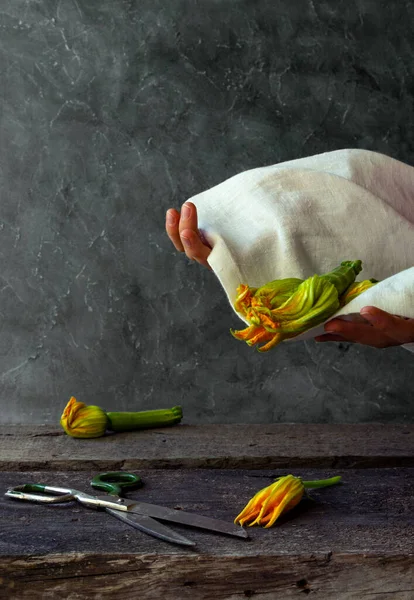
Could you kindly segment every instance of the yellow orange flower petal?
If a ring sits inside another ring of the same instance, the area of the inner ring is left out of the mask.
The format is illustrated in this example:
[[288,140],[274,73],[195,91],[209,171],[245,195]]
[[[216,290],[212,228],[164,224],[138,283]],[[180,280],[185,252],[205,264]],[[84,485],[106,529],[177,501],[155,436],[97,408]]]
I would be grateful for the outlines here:
[[68,435],[78,438],[93,438],[103,436],[107,428],[108,420],[106,414],[99,406],[88,406],[81,402],[79,402],[72,396],[64,410],[60,422],[63,428]]
[[378,283],[376,280],[372,279],[370,280],[366,280],[359,282],[355,282],[351,284],[339,298],[340,306],[343,307],[354,299],[358,296]]
[[305,489],[301,480],[291,475],[289,475],[278,480],[273,486],[270,494],[265,501],[259,514],[256,521],[251,524],[259,524],[266,523],[265,527],[267,528],[272,526],[279,516],[299,503],[303,496]]

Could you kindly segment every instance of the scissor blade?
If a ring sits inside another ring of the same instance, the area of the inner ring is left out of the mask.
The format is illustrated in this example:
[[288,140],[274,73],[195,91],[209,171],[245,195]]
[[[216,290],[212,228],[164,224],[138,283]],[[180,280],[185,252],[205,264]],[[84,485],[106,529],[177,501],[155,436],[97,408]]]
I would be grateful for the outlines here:
[[188,546],[195,546],[195,543],[182,536],[166,526],[147,515],[135,514],[112,509],[110,508],[105,508],[106,512],[133,527],[152,536],[171,543]]
[[249,537],[246,531],[241,527],[225,521],[211,518],[196,514],[142,502],[136,502],[128,508],[128,513],[146,515],[154,518],[182,524],[194,527],[213,531],[224,534],[245,538]]

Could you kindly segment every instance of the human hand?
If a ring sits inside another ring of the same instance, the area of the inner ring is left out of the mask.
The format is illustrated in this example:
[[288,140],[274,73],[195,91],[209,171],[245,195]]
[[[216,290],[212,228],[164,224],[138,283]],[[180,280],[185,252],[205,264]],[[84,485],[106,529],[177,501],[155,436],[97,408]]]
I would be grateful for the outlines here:
[[377,348],[383,348],[401,345],[414,342],[414,319],[411,319],[390,314],[373,306],[368,306],[361,309],[360,314],[362,317],[351,321],[346,321],[340,318],[334,319],[325,324],[325,334],[316,337],[315,341],[320,342],[335,341],[352,342]]
[[189,259],[195,260],[204,266],[210,269],[207,259],[211,252],[211,248],[198,229],[198,225],[197,210],[194,204],[190,202],[187,202],[182,205],[181,214],[176,209],[169,209],[166,214],[166,231],[170,239],[178,251],[184,252]]

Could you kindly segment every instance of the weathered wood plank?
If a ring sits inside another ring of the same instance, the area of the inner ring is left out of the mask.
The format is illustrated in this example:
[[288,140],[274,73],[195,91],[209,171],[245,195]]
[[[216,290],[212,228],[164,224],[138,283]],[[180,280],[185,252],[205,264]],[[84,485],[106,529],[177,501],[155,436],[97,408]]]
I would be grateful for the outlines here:
[[[76,504],[47,506],[10,500],[1,495],[0,578],[0,597],[10,600],[45,599],[97,600],[118,597],[143,600],[158,598],[165,600],[209,599],[232,600],[255,598],[262,600],[282,600],[313,593],[330,600],[367,600],[377,596],[383,600],[412,600],[414,594],[414,469],[343,469],[334,470],[302,469],[293,472],[307,480],[341,474],[344,484],[312,492],[313,500],[305,500],[273,529],[249,528],[250,540],[242,540],[177,526],[173,527],[197,543],[195,550],[174,546],[141,533],[100,512],[86,509]],[[231,521],[249,498],[258,490],[286,470],[155,469],[139,471],[145,482],[144,488],[128,493],[129,497],[171,506]],[[63,485],[88,490],[90,478],[97,473],[82,470],[70,472],[0,472],[0,490],[29,481]]]
[[321,554],[286,556],[218,557],[206,555],[188,557],[157,554],[137,555],[120,553],[108,556],[74,553],[70,556],[60,555],[35,556],[28,560],[3,558],[0,597],[9,600],[60,600],[64,598],[74,600],[103,600],[111,598],[127,598],[131,600],[188,600],[239,600],[251,598],[259,600],[281,600],[304,597],[308,594],[325,600],[370,600],[377,598],[383,600],[411,600],[414,596],[413,557],[356,556],[345,554]]
[[[48,506],[8,499],[1,495],[2,528],[0,542],[0,556],[28,556],[79,552],[104,555],[110,553],[163,554],[196,556],[200,553],[217,556],[262,556],[341,553],[360,554],[408,555],[414,552],[414,469],[334,470],[336,471],[302,470],[294,473],[306,480],[342,474],[344,484],[310,492],[313,500],[305,500],[293,511],[287,514],[279,525],[268,530],[258,527],[247,528],[251,539],[246,540],[219,535],[177,525],[172,527],[197,542],[196,550],[178,547],[158,540],[135,530],[104,513],[84,508],[75,503]],[[145,483],[143,488],[129,493],[127,497],[178,508],[231,522],[256,491],[267,485],[283,471],[196,470],[184,469],[180,470],[156,470],[140,471]],[[0,489],[5,491],[9,487],[28,482],[38,482],[72,487],[87,491],[94,472],[79,471],[68,473],[32,473],[4,472],[0,474]]]
[[292,468],[307,467],[358,468],[375,467],[414,466],[414,425],[352,424],[348,425],[293,424],[272,424],[268,425],[207,425],[203,426],[181,425],[170,428],[155,429],[111,435],[92,440],[72,439],[56,427],[44,426],[0,426],[0,470],[94,470],[158,468]]

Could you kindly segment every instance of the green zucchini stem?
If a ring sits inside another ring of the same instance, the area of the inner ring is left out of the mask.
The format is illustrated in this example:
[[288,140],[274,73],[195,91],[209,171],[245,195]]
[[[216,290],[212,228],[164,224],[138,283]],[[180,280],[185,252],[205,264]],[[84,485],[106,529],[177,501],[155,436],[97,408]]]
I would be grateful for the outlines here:
[[304,481],[302,482],[305,489],[314,489],[326,487],[337,484],[341,482],[341,476],[338,476],[327,479],[310,481]]

